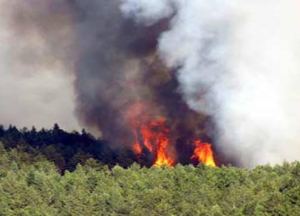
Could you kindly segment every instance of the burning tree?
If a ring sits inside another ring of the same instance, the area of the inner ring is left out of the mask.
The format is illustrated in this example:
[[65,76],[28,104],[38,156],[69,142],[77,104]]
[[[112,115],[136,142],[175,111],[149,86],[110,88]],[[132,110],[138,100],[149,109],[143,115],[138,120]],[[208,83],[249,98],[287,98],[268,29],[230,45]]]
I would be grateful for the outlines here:
[[[161,115],[154,114],[152,109],[149,110],[150,104],[143,103],[139,102],[130,106],[130,110],[124,114],[128,121],[131,128],[133,140],[131,143],[131,147],[137,158],[139,159],[150,155],[152,159],[151,164],[156,167],[165,166],[172,166],[179,162],[176,155],[181,153],[177,151],[176,144],[176,139],[172,135],[174,132],[168,123],[167,119]],[[188,148],[193,148],[193,155],[189,157],[191,161],[196,161],[196,163],[200,163],[211,166],[216,166],[214,155],[211,145],[207,143],[202,143],[200,139],[198,138],[193,141],[193,145],[189,145],[190,138],[183,140],[185,141],[184,145]]]

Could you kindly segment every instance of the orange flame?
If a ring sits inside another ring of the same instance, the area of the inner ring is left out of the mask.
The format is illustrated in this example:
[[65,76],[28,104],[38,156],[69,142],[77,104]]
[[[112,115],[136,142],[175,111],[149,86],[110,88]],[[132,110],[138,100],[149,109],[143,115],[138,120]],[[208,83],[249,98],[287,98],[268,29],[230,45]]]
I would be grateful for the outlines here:
[[139,143],[134,143],[133,147],[133,151],[136,155],[140,156],[141,155],[143,150],[142,149],[142,148]]
[[169,156],[168,152],[168,148],[170,148],[170,141],[168,137],[169,131],[166,125],[165,119],[162,118],[153,123],[162,129],[158,131],[156,135],[157,150],[155,164],[154,162],[154,166],[158,167],[163,166],[171,166],[174,164],[174,160]]
[[[131,104],[127,110],[124,113],[125,118],[128,122],[133,132],[134,140],[132,144],[132,149],[135,154],[140,158],[145,150],[152,154],[154,158],[153,166],[157,167],[166,166],[170,167],[175,165],[176,159],[175,148],[170,138],[170,129],[167,124],[166,118],[162,117],[156,117],[161,115],[156,111],[154,106],[143,101]],[[207,143],[203,143],[200,139],[194,141],[195,148],[193,153],[192,160],[196,160],[200,163],[210,166],[215,167],[216,165],[214,158],[214,154],[211,145]]]
[[165,139],[160,140],[158,146],[157,154],[155,164],[154,162],[154,166],[158,167],[165,166],[169,166],[167,167],[173,166],[174,162],[172,158],[167,154],[167,148],[169,144],[169,140],[164,138]]
[[138,140],[138,136],[136,131],[134,131],[134,137],[135,141],[133,145],[133,151],[136,155],[140,156],[142,153],[142,147],[139,143]]
[[216,163],[215,163],[213,151],[210,144],[201,142],[201,140],[197,139],[194,143],[195,145],[194,154],[191,158],[191,159],[195,159],[204,164],[209,166],[216,167]]
[[138,131],[140,131],[141,139],[142,139],[140,143],[136,132],[135,135],[135,142],[133,145],[133,151],[138,155],[142,154],[143,149],[143,145],[145,149],[146,149],[155,156],[154,166],[158,167],[163,166],[171,166],[174,164],[174,160],[171,156],[169,152],[171,147],[169,137],[169,131],[166,125],[166,120],[161,117],[143,124],[138,127]]

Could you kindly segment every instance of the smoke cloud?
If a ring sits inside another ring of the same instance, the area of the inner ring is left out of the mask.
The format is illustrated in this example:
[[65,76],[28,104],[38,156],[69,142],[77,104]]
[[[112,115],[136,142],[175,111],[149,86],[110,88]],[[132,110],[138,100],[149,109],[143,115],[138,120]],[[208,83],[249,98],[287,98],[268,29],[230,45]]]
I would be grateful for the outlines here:
[[[178,82],[175,76],[175,70],[168,69],[159,58],[157,52],[157,44],[159,35],[169,27],[169,17],[163,17],[145,26],[139,25],[132,19],[125,18],[121,12],[119,0],[102,1],[96,0],[87,1],[75,0],[56,1],[49,0],[43,1],[31,0],[30,3],[18,0],[7,2],[2,1],[1,8],[6,19],[3,23],[4,28],[3,35],[6,50],[2,52],[3,56],[3,74],[1,100],[5,105],[1,106],[1,121],[7,124],[14,123],[18,125],[33,124],[47,127],[57,122],[68,128],[77,128],[73,113],[73,108],[81,124],[87,127],[97,135],[101,135],[116,147],[131,147],[134,140],[134,134],[133,129],[137,124],[144,123],[161,116],[165,117],[170,125],[175,142],[180,136],[180,132],[191,139],[205,134],[203,128],[206,121],[206,116],[200,115],[188,107],[177,90]],[[11,85],[16,91],[8,91]],[[178,145],[181,149],[184,143]],[[190,157],[190,152],[186,157]]]
[[[112,0],[110,1],[76,1],[74,9],[75,19],[76,51],[77,55],[75,71],[76,76],[77,112],[82,122],[101,132],[104,138],[108,139],[112,144],[118,147],[132,147],[136,125],[145,123],[160,116],[166,117],[174,135],[174,140],[178,139],[181,133],[194,135],[203,133],[198,125],[203,122],[206,117],[188,108],[178,91],[178,82],[175,76],[175,72],[167,68],[158,57],[157,48],[158,36],[169,27],[169,19],[163,16],[155,22],[148,22],[146,26],[139,25],[132,19],[128,19],[120,12],[120,0]],[[155,13],[160,14],[161,10]]]
[[10,124],[20,127],[30,127],[34,125],[39,128],[44,127],[51,128],[56,121],[62,127],[69,130],[80,129],[74,113],[75,107],[75,96],[73,90],[73,80],[71,56],[72,29],[69,5],[65,1],[55,0],[31,0],[27,1],[17,0],[6,1],[0,0],[0,10],[1,16],[0,27],[0,124],[7,126]]
[[299,36],[300,31],[298,27],[300,16],[298,15],[299,1],[295,0],[250,1],[242,0],[227,1],[221,0],[196,0],[192,1],[170,0],[159,1],[135,0],[124,0],[121,9],[126,17],[132,17],[140,24],[148,25],[156,22],[163,18],[170,18],[170,28],[160,33],[157,49],[161,58],[169,68],[177,69],[177,76],[179,83],[179,89],[190,108],[199,112],[204,112],[213,117],[218,129],[216,136],[217,145],[225,157],[233,159],[242,165],[251,167],[259,164],[298,160],[300,155],[299,133],[300,129],[300,117],[299,110],[300,106],[299,85],[300,78],[299,57]]
[[249,167],[259,164],[297,160],[300,155],[299,135],[300,127],[300,115],[298,111],[300,107],[299,85],[300,77],[298,58],[300,33],[298,26],[300,19],[298,12],[299,4],[297,0],[267,0],[262,2],[258,0],[247,1],[243,0],[195,0],[191,1],[177,0],[88,0],[48,0],[8,1],[0,0],[1,25],[0,34],[0,121],[5,124],[30,125],[49,127],[55,122],[69,129],[78,129],[77,117],[81,125],[86,126],[96,134],[100,134],[117,147],[131,147],[134,137],[133,129],[138,123],[134,121],[147,122],[160,116],[165,117],[170,130],[173,145],[178,153],[176,160],[180,162],[188,162],[192,153],[191,141],[198,137],[205,141],[213,142],[222,163],[230,162]]

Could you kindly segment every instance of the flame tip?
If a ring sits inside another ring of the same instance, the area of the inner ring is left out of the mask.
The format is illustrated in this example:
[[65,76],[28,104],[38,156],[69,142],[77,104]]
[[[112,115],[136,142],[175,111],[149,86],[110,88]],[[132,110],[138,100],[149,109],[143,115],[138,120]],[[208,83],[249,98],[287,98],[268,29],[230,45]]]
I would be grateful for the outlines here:
[[[167,119],[160,115],[154,114],[144,115],[145,111],[147,113],[146,105],[140,102],[133,105],[133,112],[131,112],[128,118],[130,125],[133,130],[134,139],[133,146],[133,151],[137,156],[138,158],[143,155],[144,151],[147,151],[153,155],[155,159],[153,163],[153,167],[160,167],[164,166],[171,167],[176,164],[176,155],[175,148],[172,144],[170,137],[170,133],[171,129],[168,125]],[[208,143],[204,143],[199,139],[195,139],[193,143],[194,143],[194,150],[193,154],[190,158],[191,160],[195,160],[199,163],[214,167],[216,167],[212,145]]]

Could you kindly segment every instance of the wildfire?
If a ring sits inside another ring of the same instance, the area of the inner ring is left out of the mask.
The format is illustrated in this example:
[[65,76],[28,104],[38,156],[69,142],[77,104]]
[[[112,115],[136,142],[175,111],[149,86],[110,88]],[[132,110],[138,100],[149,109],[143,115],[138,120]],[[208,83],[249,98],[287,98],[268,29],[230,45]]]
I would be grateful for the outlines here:
[[170,141],[168,137],[169,130],[165,127],[165,120],[161,120],[163,121],[156,122],[161,126],[162,126],[164,130],[158,133],[156,139],[157,147],[156,160],[154,164],[154,166],[159,166],[157,167],[164,166],[172,166],[174,163],[173,159],[168,155],[168,149],[170,145]]
[[[175,165],[176,161],[176,148],[174,144],[174,140],[171,139],[171,130],[166,119],[153,109],[151,108],[156,107],[142,102],[132,104],[125,114],[127,120],[132,130],[134,139],[132,143],[132,149],[139,159],[143,158],[143,156],[150,154],[153,158],[153,166],[157,167],[166,166],[170,167]],[[214,154],[210,144],[201,142],[198,138],[194,143],[194,150],[193,155],[190,159],[206,165],[215,167]],[[186,146],[189,148],[192,146]]]
[[213,151],[210,144],[201,142],[201,140],[197,139],[194,143],[195,145],[194,154],[191,159],[195,159],[204,164],[209,166],[216,167],[216,163],[215,163]]
[[136,154],[140,155],[143,151],[143,147],[151,153],[155,155],[154,166],[160,167],[161,166],[170,166],[174,165],[174,160],[171,155],[170,152],[171,147],[169,137],[169,131],[166,125],[166,120],[163,118],[159,118],[143,124],[139,126],[138,130],[140,133],[140,143],[136,132],[135,135],[135,142],[133,146],[133,149]]
[[133,151],[136,155],[140,156],[142,154],[143,150],[140,144],[136,141],[133,146]]
[[143,152],[143,149],[139,142],[138,134],[137,130],[134,130],[134,138],[133,151],[137,156],[141,156]]

